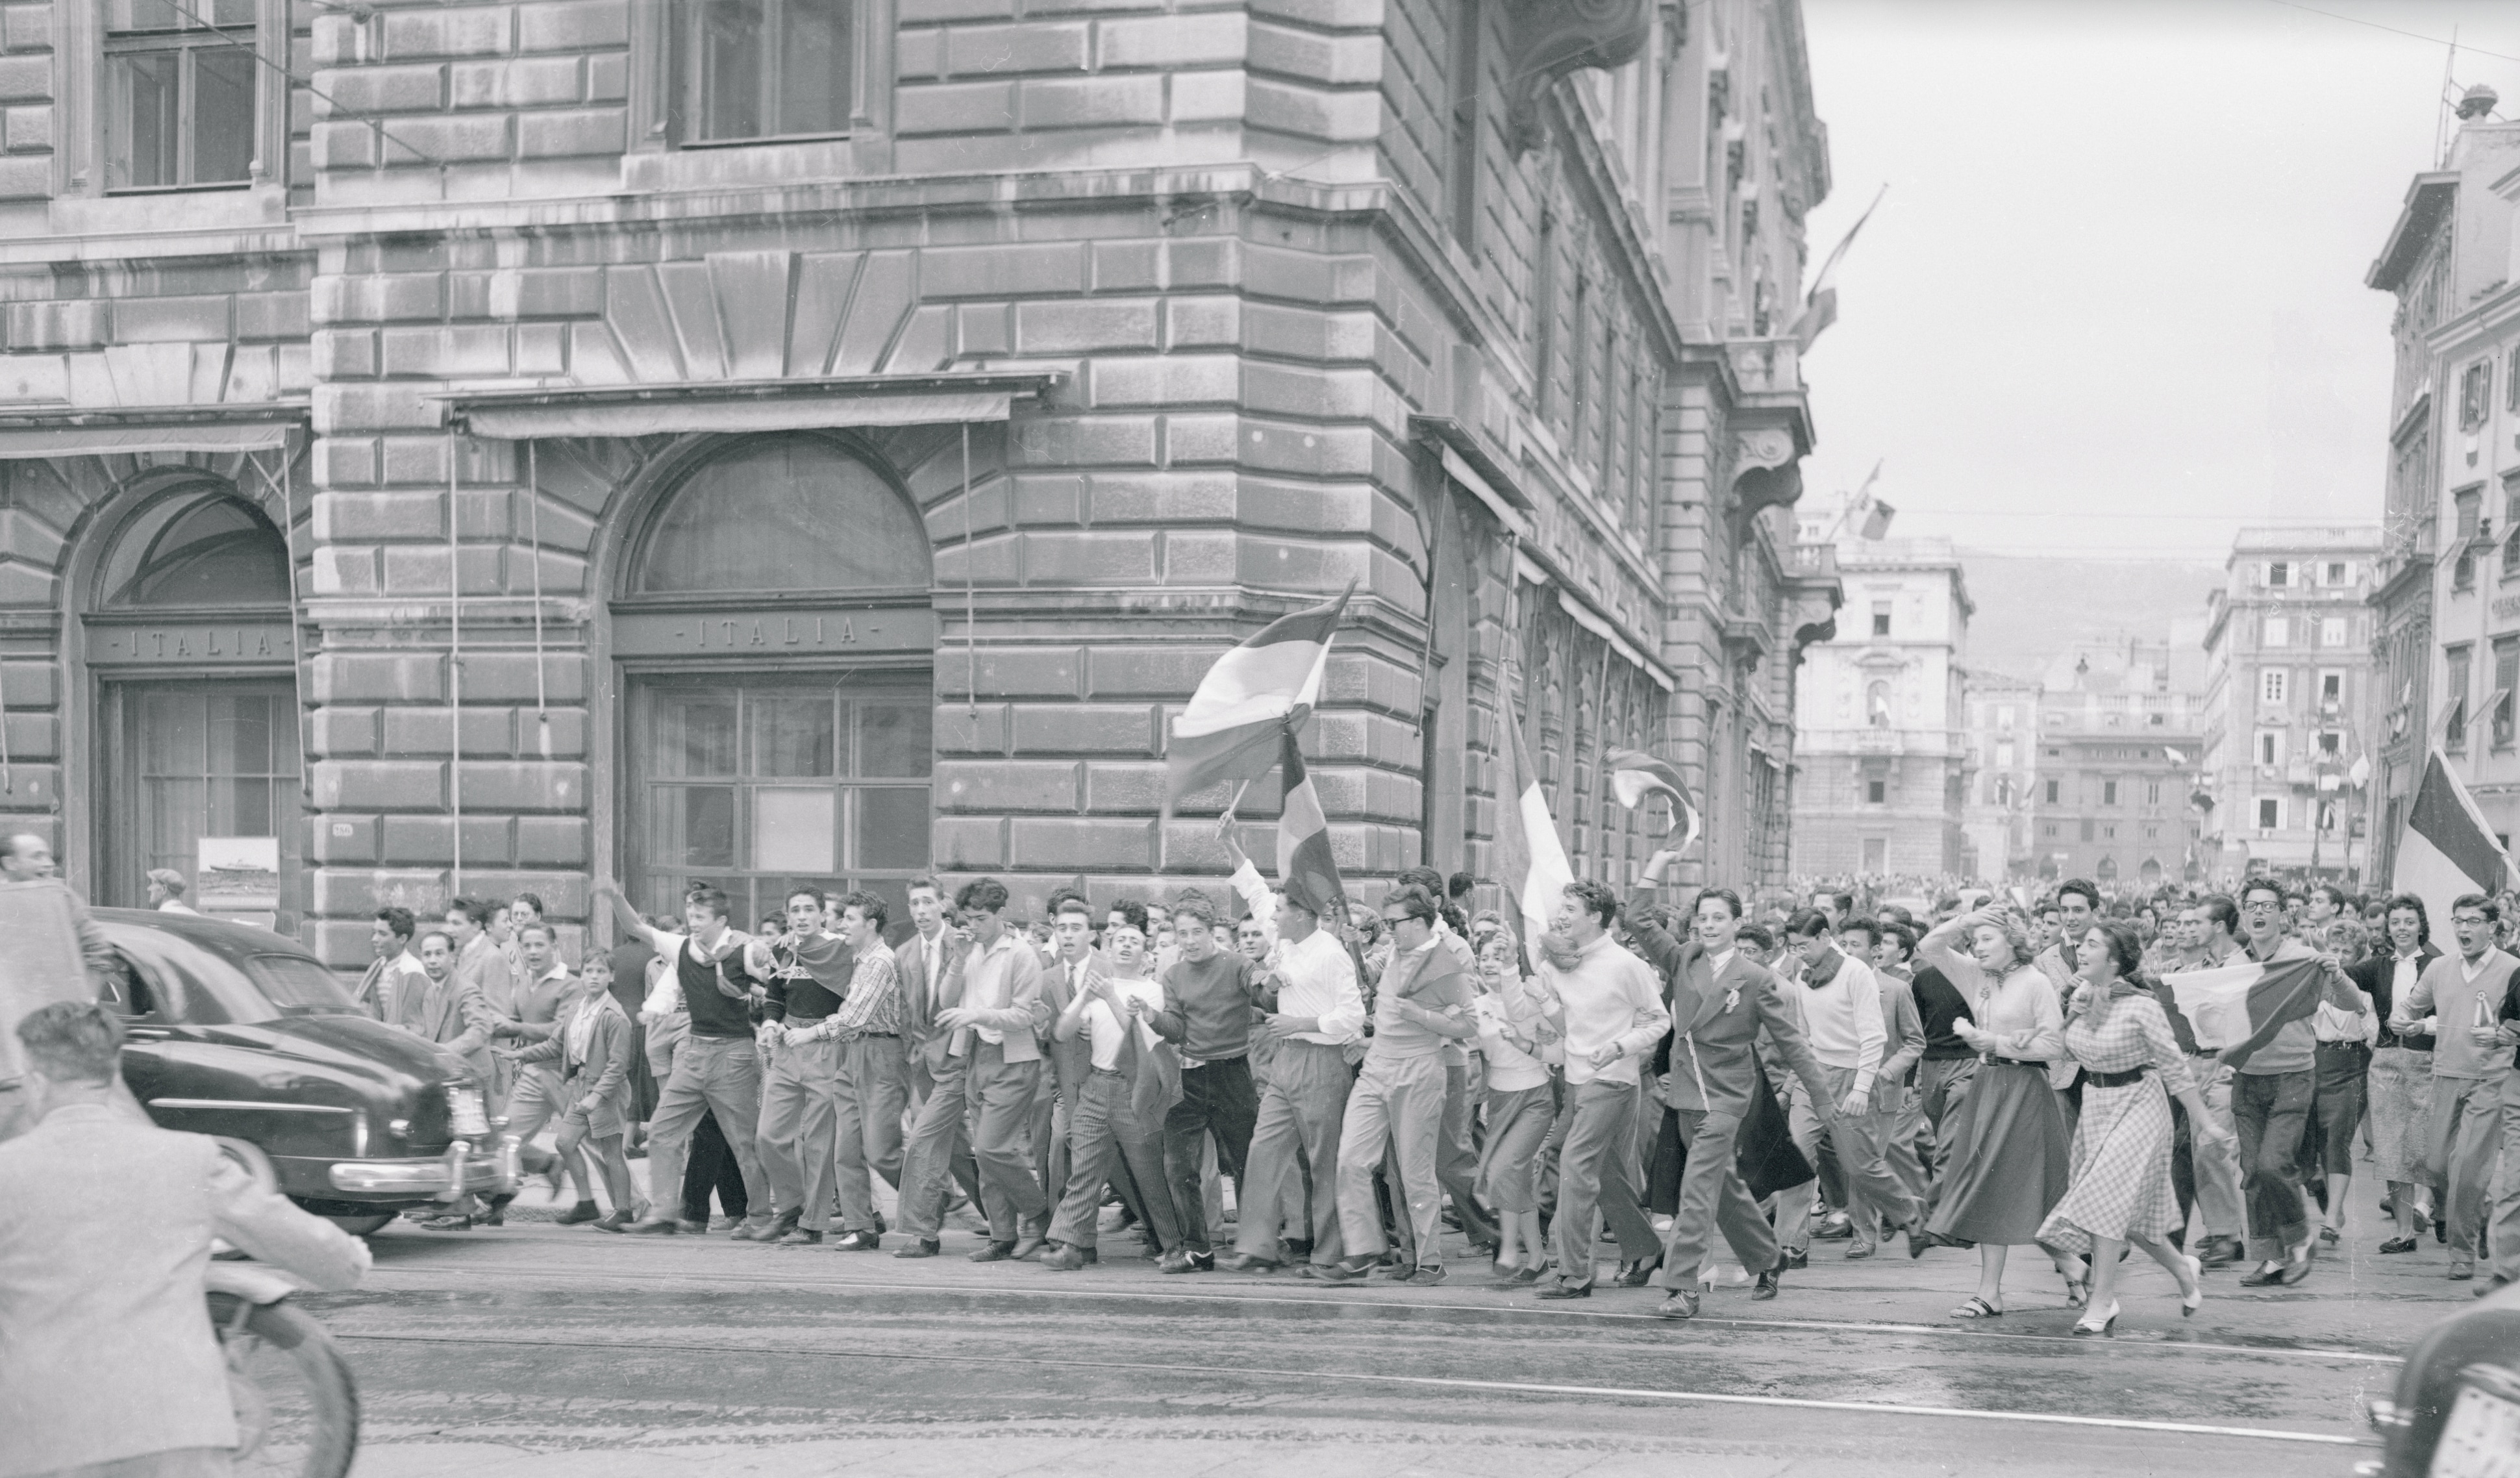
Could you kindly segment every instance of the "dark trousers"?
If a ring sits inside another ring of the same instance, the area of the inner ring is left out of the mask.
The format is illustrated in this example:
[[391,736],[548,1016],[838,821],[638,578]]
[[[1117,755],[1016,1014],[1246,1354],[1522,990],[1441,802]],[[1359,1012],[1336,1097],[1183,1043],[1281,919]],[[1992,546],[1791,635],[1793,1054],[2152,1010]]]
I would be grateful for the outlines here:
[[2232,1112],[2239,1144],[2247,1217],[2249,1257],[2261,1261],[2278,1261],[2309,1235],[2298,1184],[2298,1151],[2314,1097],[2314,1071],[2256,1075],[2235,1072],[2232,1084]]
[[681,1190],[683,1219],[706,1224],[712,1189],[726,1217],[740,1222],[748,1215],[749,1205],[740,1166],[712,1111],[703,1114],[692,1135]]
[[1657,1215],[1672,1216],[1677,1212],[1687,1162],[1687,1142],[1683,1136],[1680,1111],[1665,1106],[1661,1112],[1656,1139],[1647,1169],[1646,1208]]
[[[1164,1119],[1165,1170],[1172,1184],[1173,1208],[1183,1246],[1193,1252],[1211,1251],[1201,1184],[1202,1139],[1212,1133],[1217,1145],[1220,1171],[1235,1180],[1239,1200],[1244,1185],[1244,1167],[1257,1118],[1258,1098],[1246,1057],[1234,1057],[1183,1069],[1181,1099]],[[1273,1208],[1244,1207],[1242,1214],[1265,1216],[1277,1214]]]

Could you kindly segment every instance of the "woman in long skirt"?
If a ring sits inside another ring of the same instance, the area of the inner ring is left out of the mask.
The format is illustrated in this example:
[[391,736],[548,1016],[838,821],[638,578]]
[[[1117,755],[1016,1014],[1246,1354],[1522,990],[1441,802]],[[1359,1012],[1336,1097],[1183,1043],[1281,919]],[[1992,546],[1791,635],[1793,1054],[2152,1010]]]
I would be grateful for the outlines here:
[[2434,1037],[2416,1034],[2399,1035],[2388,1028],[2393,1006],[2403,988],[2409,988],[2440,952],[2430,944],[2428,917],[2423,901],[2410,893],[2390,898],[2385,917],[2386,947],[2348,970],[2350,976],[2372,1000],[2380,1024],[2368,1070],[2366,1118],[2373,1175],[2386,1185],[2386,1204],[2395,1222],[2394,1233],[2377,1248],[2383,1254],[2412,1253],[2420,1246],[2420,1233],[2429,1217],[2432,1178],[2424,1163],[2431,1108]]
[[2115,922],[2093,925],[2081,946],[2080,984],[2070,1005],[2062,1043],[2084,1071],[2084,1096],[2073,1142],[2070,1185],[2040,1230],[2039,1240],[2052,1254],[2082,1259],[2090,1270],[2091,1293],[2076,1334],[2105,1334],[2119,1312],[2116,1290],[2123,1247],[2132,1242],[2173,1274],[2181,1290],[2182,1315],[2192,1315],[2202,1299],[2200,1261],[2170,1245],[2164,1235],[2179,1218],[2170,1170],[2175,1135],[2169,1096],[2181,1098],[2194,1132],[2211,1142],[2227,1135],[2206,1111],[2165,1012],[2140,979],[2141,942],[2134,928]]
[[[1938,926],[1919,945],[1918,953],[1971,1002],[1975,1020],[1956,1022],[1957,1033],[1980,1054],[1981,1064],[1962,1105],[1945,1122],[1954,1142],[1944,1188],[1922,1239],[1912,1239],[1911,1255],[1920,1255],[1927,1245],[1977,1246],[1982,1266],[1978,1289],[1951,1315],[1962,1319],[1996,1318],[2003,1313],[2002,1281],[2009,1246],[2036,1242],[2042,1225],[2067,1188],[2070,1162],[2069,1128],[2061,1097],[2049,1079],[2049,1064],[2064,1057],[2061,1009],[2055,987],[2033,963],[2037,957],[2026,920],[2009,909],[1988,909],[1962,916]],[[2083,1303],[2079,1265],[2057,1257],[2072,1303]]]
[[1499,929],[1484,940],[1479,953],[1480,989],[1472,1004],[1486,1066],[1486,1138],[1477,1167],[1475,1189],[1497,1211],[1500,1234],[1494,1272],[1507,1284],[1524,1288],[1538,1281],[1551,1254],[1540,1231],[1536,1165],[1554,1114],[1551,1070],[1541,1055],[1548,1029],[1540,1001],[1527,991],[1519,967],[1517,943],[1510,930]]

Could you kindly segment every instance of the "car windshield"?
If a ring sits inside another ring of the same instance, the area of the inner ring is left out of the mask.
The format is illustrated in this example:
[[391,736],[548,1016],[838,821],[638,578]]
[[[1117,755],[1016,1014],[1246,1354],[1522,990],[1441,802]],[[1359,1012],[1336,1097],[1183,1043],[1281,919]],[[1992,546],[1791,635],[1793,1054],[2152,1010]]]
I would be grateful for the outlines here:
[[285,1015],[354,1011],[353,1002],[333,974],[314,962],[295,956],[258,954],[246,957],[246,969],[266,996]]

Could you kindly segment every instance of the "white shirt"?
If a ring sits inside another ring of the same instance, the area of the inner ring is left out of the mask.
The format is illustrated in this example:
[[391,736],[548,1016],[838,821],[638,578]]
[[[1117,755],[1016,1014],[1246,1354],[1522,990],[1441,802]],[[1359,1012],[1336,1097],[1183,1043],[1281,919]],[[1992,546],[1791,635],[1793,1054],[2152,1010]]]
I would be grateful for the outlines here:
[[[1639,1080],[1638,1058],[1650,1053],[1656,1042],[1670,1027],[1670,1016],[1661,1000],[1659,979],[1647,964],[1603,933],[1578,952],[1573,969],[1561,969],[1553,961],[1542,963],[1540,981],[1562,1005],[1566,1080],[1576,1088],[1597,1079],[1609,1083],[1636,1084]],[[1591,1060],[1593,1053],[1617,1044],[1623,1054],[1598,1069]]]
[[1479,1038],[1486,1062],[1486,1087],[1495,1092],[1516,1092],[1545,1086],[1551,1079],[1548,1063],[1524,1051],[1503,1035],[1509,1028],[1527,1040],[1536,1040],[1537,1012],[1530,1021],[1515,1022],[1502,994],[1482,993],[1472,1001],[1472,1008],[1479,1030]]
[[1275,891],[1270,888],[1253,864],[1246,858],[1231,877],[1230,883],[1243,900],[1253,918],[1260,925],[1272,954],[1279,943],[1275,920],[1279,900]]
[[[1098,998],[1087,1003],[1083,1012],[1084,1023],[1091,1033],[1092,1067],[1101,1071],[1116,1071],[1124,1040],[1122,1024],[1105,1002]],[[1150,1011],[1163,1008],[1163,988],[1157,980],[1114,978],[1109,983],[1124,1002],[1134,999],[1146,1002]],[[1142,1052],[1152,1050],[1158,1039],[1142,1015],[1136,1022]]]
[[1880,986],[1869,966],[1842,953],[1837,970],[1827,984],[1816,988],[1799,981],[1788,998],[1796,1002],[1813,1053],[1823,1065],[1855,1071],[1853,1093],[1868,1094],[1886,1049],[1887,1033],[1881,1018]]
[[1319,1030],[1294,1035],[1293,1040],[1336,1047],[1362,1038],[1366,1014],[1354,963],[1346,949],[1326,930],[1317,928],[1300,941],[1282,941],[1275,972],[1281,981],[1277,1011],[1282,1014],[1318,1018]]

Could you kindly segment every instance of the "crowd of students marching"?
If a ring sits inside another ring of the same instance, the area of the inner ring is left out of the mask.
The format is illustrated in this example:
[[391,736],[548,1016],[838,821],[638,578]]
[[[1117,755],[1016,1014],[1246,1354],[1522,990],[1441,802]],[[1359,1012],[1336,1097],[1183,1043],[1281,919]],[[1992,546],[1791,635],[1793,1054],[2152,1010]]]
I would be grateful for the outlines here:
[[[910,884],[907,931],[879,895],[797,889],[781,915],[739,929],[721,891],[695,885],[679,920],[644,919],[608,890],[625,943],[568,967],[537,899],[459,900],[439,923],[382,910],[363,1003],[469,1059],[527,1168],[573,1191],[560,1222],[634,1235],[705,1233],[713,1191],[735,1241],[936,1257],[949,1223],[979,1230],[972,1261],[1034,1260],[1057,1272],[1098,1264],[1107,1229],[1169,1274],[1285,1271],[1321,1281],[1445,1282],[1445,1232],[1457,1230],[1496,1283],[1554,1301],[1653,1284],[1663,1317],[1693,1318],[1715,1279],[1718,1238],[1762,1301],[1828,1241],[1847,1259],[1974,1248],[1979,1281],[1953,1318],[2001,1319],[2011,1249],[2037,1248],[2093,1334],[2119,1317],[2121,1261],[2137,1249],[2169,1272],[2183,1315],[2206,1297],[2206,1273],[2243,1262],[2242,1285],[2298,1284],[2341,1238],[2356,1165],[2386,1182],[2387,1255],[2446,1247],[2449,1276],[2492,1288],[2520,1276],[2520,999],[2494,900],[2459,898],[2444,952],[2423,903],[2250,882],[2235,895],[2157,895],[2137,908],[2073,880],[2029,905],[1858,911],[1844,892],[1752,920],[1735,893],[1713,886],[1675,908],[1659,855],[1627,900],[1597,881],[1568,885],[1531,951],[1499,914],[1463,915],[1471,879],[1413,869],[1374,905],[1315,912],[1237,856],[1238,923],[1204,891],[1097,904],[1070,890],[1020,921],[998,880]],[[2182,970],[2316,959],[2318,1005],[2234,1067],[2200,1043],[2168,978]],[[427,1222],[454,1232],[504,1214],[482,1203]],[[644,1152],[654,1203],[640,1197],[627,1162]]]

